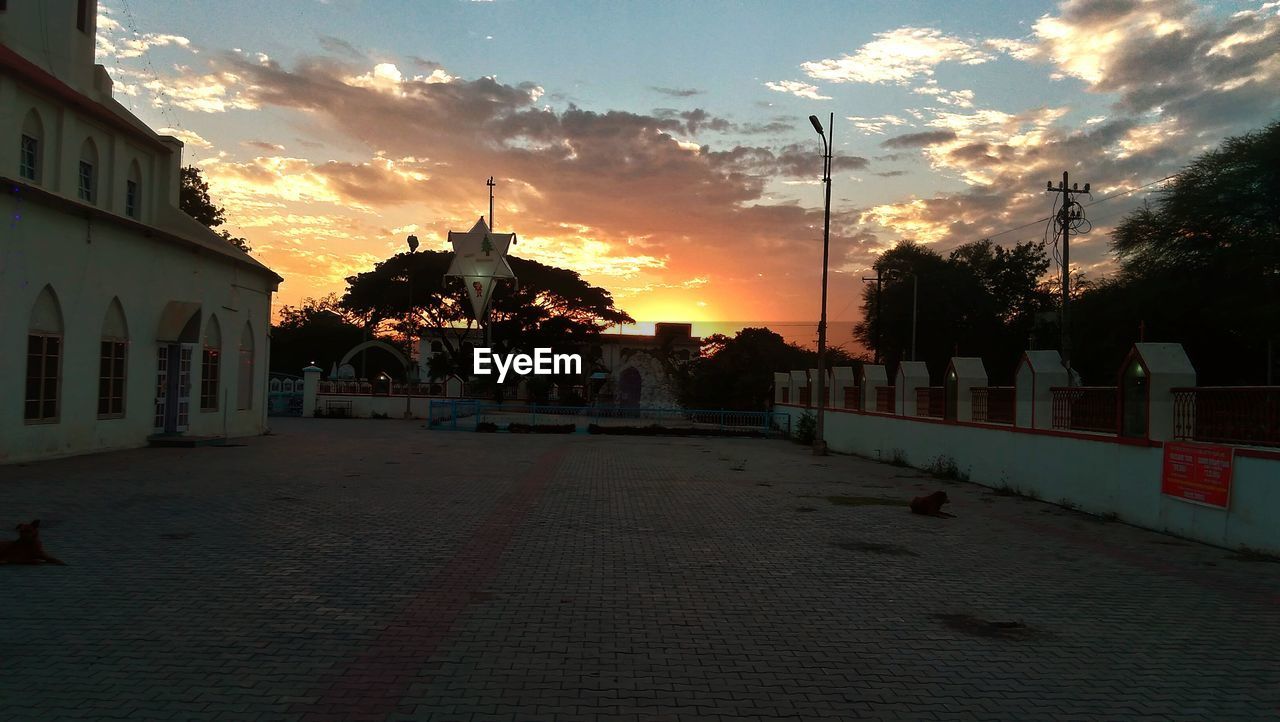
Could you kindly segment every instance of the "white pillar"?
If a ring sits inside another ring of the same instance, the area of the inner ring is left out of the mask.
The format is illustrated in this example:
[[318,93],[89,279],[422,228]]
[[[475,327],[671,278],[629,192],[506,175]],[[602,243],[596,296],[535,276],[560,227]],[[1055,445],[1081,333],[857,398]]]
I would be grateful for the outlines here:
[[808,387],[808,381],[807,372],[800,370],[794,370],[789,373],[790,379],[790,393],[791,403],[797,405],[802,405],[802,392],[801,390]]
[[775,372],[773,375],[774,382],[773,397],[774,405],[783,404],[796,403],[791,394],[790,374],[785,372]]
[[861,372],[862,398],[861,402],[863,411],[876,411],[877,401],[877,388],[888,385],[886,366],[882,365],[863,365]]
[[857,409],[860,405],[857,399],[852,400],[852,404],[845,404],[846,390],[857,386],[857,381],[852,367],[833,367],[830,376],[830,383],[828,389],[830,401],[828,407],[835,408]]
[[1015,426],[1023,428],[1052,429],[1052,397],[1051,388],[1067,386],[1067,373],[1058,350],[1030,350],[1025,352],[1016,372],[1015,383],[1016,391]]
[[304,384],[302,412],[304,417],[313,417],[317,403],[318,387],[321,372],[320,368],[313,365],[303,368]]
[[[1147,438],[1158,441],[1172,440],[1174,430],[1174,402],[1172,389],[1182,387],[1194,387],[1196,383],[1196,372],[1180,343],[1136,343],[1121,370],[1118,392],[1121,398],[1122,415],[1126,413],[1131,397],[1126,394],[1126,386],[1134,382],[1135,363],[1140,365],[1142,374],[1146,374],[1147,410]],[[1126,421],[1123,417],[1120,424],[1123,430]]]
[[953,357],[944,376],[944,386],[948,395],[953,392],[952,385],[954,385],[956,410],[955,421],[972,421],[972,389],[976,387],[984,387],[988,385],[988,378],[981,358],[973,357]]
[[904,361],[899,364],[897,375],[895,393],[896,398],[895,411],[898,415],[911,416],[917,416],[916,389],[920,387],[927,387],[929,383],[929,374],[925,362],[919,361]]

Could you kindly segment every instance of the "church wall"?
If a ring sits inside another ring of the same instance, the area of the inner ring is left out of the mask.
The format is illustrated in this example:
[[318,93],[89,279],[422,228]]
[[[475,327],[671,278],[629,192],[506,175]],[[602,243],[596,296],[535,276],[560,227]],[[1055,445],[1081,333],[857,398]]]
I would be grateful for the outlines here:
[[[220,402],[217,412],[199,410],[199,349],[194,353],[189,435],[258,435],[264,430],[271,281],[229,259],[99,220],[91,224],[86,218],[5,192],[0,198],[0,255],[0,443],[0,463],[141,446],[154,431],[157,332],[161,313],[169,300],[202,303],[202,338],[211,314],[216,314],[222,331]],[[27,327],[34,302],[47,283],[56,295],[63,318],[63,344],[59,422],[33,424],[24,421]],[[97,419],[99,347],[103,321],[112,298],[119,296],[129,331],[124,419]],[[251,410],[236,410],[240,337],[245,321],[251,321],[254,335],[254,392]]]

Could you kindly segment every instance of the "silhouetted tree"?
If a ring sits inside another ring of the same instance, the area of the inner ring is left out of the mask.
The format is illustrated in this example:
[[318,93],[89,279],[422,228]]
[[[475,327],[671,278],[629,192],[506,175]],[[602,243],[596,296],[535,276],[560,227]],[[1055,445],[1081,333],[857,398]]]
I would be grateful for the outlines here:
[[1053,306],[1051,294],[1040,280],[1049,263],[1042,243],[1023,243],[1007,249],[985,240],[956,247],[946,259],[931,249],[907,240],[881,254],[872,268],[880,272],[883,280],[879,298],[874,284],[868,284],[863,291],[864,320],[855,325],[854,337],[871,350],[878,348],[892,378],[900,361],[909,359],[912,332],[913,274],[918,278],[917,359],[926,362],[934,376],[940,376],[953,354],[982,356],[992,383],[1008,383],[1035,324],[1037,313]]
[[225,209],[215,204],[210,198],[208,184],[203,178],[198,168],[190,165],[180,169],[181,184],[179,198],[180,209],[190,216],[216,232],[225,240],[243,251],[248,252],[252,249],[246,239],[232,236],[227,230],[217,228],[225,223]]
[[[766,328],[743,328],[732,337],[717,333],[704,339],[701,357],[688,364],[681,395],[683,403],[690,408],[761,410],[769,408],[772,401],[773,372],[806,369],[817,366],[817,352],[786,341],[782,336]],[[828,367],[843,366],[857,367],[863,360],[851,356],[840,348],[828,349]]]
[[[348,278],[348,289],[340,302],[343,309],[365,315],[375,324],[389,326],[402,336],[420,337],[432,330],[431,338],[441,340],[445,356],[430,369],[433,375],[470,370],[471,364],[463,342],[473,345],[483,343],[483,333],[476,323],[466,289],[458,279],[444,280],[452,254],[443,250],[398,254],[376,265],[374,269]],[[490,308],[492,347],[502,353],[546,347],[561,353],[584,348],[602,330],[614,325],[634,322],[630,316],[616,307],[609,291],[585,282],[578,273],[515,257],[507,258],[520,283],[504,283],[494,290]]]
[[1078,369],[1112,380],[1120,360],[1144,329],[1146,340],[1182,342],[1197,369],[1201,384],[1257,384],[1266,380],[1267,339],[1273,342],[1273,354],[1280,357],[1280,122],[1274,122],[1264,129],[1227,139],[1217,148],[1200,156],[1154,196],[1154,201],[1129,214],[1115,229],[1111,242],[1120,266],[1118,273],[1083,294],[1073,313],[1073,335]]
[[[376,338],[394,343],[396,339],[383,337],[366,328],[364,320],[340,307],[336,293],[320,298],[306,298],[297,306],[283,305],[279,311],[279,321],[272,330],[270,367],[272,371],[299,374],[305,366],[315,363],[327,374],[346,352],[363,341]],[[405,372],[399,363],[387,353],[375,351],[355,366],[365,365],[364,374],[370,378],[384,372],[395,378],[401,378]]]

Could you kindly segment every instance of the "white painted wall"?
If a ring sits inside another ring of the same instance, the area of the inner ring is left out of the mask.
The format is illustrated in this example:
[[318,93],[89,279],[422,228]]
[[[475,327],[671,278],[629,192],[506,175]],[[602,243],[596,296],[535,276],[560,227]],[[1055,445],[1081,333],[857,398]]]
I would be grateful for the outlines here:
[[[23,218],[16,230],[5,229],[1,246],[12,262],[0,266],[0,436],[0,463],[142,446],[153,430],[156,391],[157,337],[162,309],[170,299],[202,302],[202,336],[212,314],[217,316],[223,339],[220,370],[222,395],[217,412],[199,410],[199,353],[195,353],[189,435],[238,435],[259,434],[264,427],[269,325],[271,297],[262,276],[238,270],[233,263],[105,224],[93,228],[91,237],[85,221],[34,203],[21,207]],[[47,284],[56,294],[63,321],[63,351],[60,416],[58,423],[27,424],[23,417],[28,321],[37,296]],[[128,327],[125,419],[97,419],[100,345],[105,314],[113,298],[119,298]],[[244,323],[251,322],[254,332],[254,389],[251,409],[237,410],[239,344]],[[19,203],[10,194],[0,195],[0,214],[11,218]]]
[[[889,460],[898,452],[914,467],[924,468],[940,457],[950,457],[973,482],[993,488],[1007,486],[1055,503],[1069,502],[1081,510],[1096,514],[1114,513],[1124,522],[1228,548],[1245,547],[1280,554],[1280,459],[1236,456],[1230,511],[1191,504],[1160,494],[1163,450],[1158,442],[1140,445],[1084,435],[1034,431],[833,410],[825,418],[825,436],[831,450]],[[781,404],[774,410],[790,414],[793,430],[804,409]]]
[[[85,32],[75,30],[75,0],[50,0],[46,3],[9,3],[9,11],[0,14],[0,40],[84,95],[77,106],[60,99],[65,89],[32,72],[0,71],[0,176],[9,179],[0,200],[0,370],[0,464],[145,445],[153,431],[157,385],[157,337],[164,308],[171,300],[193,304],[201,309],[201,339],[215,317],[221,329],[220,384],[217,410],[200,410],[200,350],[193,357],[190,435],[235,436],[260,433],[265,429],[271,295],[280,279],[177,208],[182,143],[158,136],[111,98],[111,82],[102,66],[93,66],[93,3],[89,3],[90,22]],[[27,332],[34,302],[46,286],[55,294],[63,326],[58,419],[33,423],[24,420]],[[99,366],[104,317],[114,298],[120,301],[128,331],[124,418],[98,419]],[[34,182],[19,178],[18,141],[23,121],[33,108],[39,114],[42,127],[40,169]],[[88,204],[77,198],[79,150],[87,137],[97,146],[96,197]],[[251,407],[240,410],[238,390],[241,334],[247,322],[254,342]],[[136,219],[125,219],[125,183],[135,161],[140,171],[141,203]],[[33,29],[47,26],[52,44],[30,44]]]

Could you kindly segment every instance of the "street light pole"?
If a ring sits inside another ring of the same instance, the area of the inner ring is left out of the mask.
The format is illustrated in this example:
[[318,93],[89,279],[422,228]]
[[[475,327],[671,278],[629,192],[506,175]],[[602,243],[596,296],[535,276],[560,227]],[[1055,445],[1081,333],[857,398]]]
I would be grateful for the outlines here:
[[412,257],[419,245],[419,241],[416,235],[410,235],[406,240],[411,258],[407,265],[406,276],[408,284],[408,312],[406,333],[408,337],[410,368],[406,370],[406,381],[405,386],[406,402],[404,418],[408,419],[412,418],[411,405],[411,382],[418,376],[417,369],[412,367],[414,355],[414,341],[413,332],[414,324],[412,275],[413,271]]
[[818,357],[817,410],[815,436],[813,443],[813,455],[825,455],[827,451],[824,429],[824,410],[827,402],[825,381],[826,367],[827,296],[828,286],[829,244],[830,226],[832,149],[834,125],[834,113],[830,113],[829,126],[825,133],[822,125],[816,115],[810,115],[809,119],[815,130],[823,139],[824,145],[823,181],[825,185],[823,248],[820,321],[818,328]]

